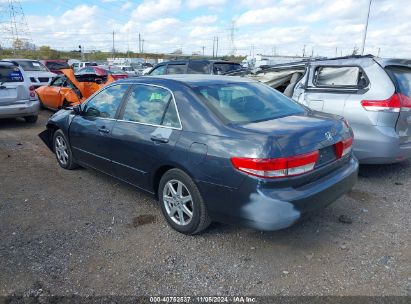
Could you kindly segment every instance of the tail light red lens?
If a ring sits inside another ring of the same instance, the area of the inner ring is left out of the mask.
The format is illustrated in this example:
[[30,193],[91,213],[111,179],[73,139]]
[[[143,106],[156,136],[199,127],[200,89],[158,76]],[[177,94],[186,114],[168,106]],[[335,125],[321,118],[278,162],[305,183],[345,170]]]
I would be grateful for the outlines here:
[[335,148],[337,159],[341,158],[346,155],[350,153],[352,149],[353,139],[354,138],[349,138],[335,144]]
[[399,112],[401,108],[401,100],[398,94],[393,94],[390,98],[383,100],[362,100],[361,103],[365,110],[369,111],[373,111],[394,112]]
[[255,158],[242,158],[234,157],[230,159],[234,167],[238,170],[254,176],[265,178],[277,178],[294,176],[306,173],[313,170],[319,155],[319,151],[312,152],[295,156],[282,158],[263,159]]
[[402,109],[409,111],[411,110],[411,99],[410,97],[403,94],[398,94],[399,98],[400,98],[401,104]]

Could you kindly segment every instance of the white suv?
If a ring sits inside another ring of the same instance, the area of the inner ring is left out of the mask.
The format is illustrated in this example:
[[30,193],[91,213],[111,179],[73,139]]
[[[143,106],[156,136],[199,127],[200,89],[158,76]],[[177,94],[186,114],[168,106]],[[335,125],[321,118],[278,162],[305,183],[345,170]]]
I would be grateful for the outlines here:
[[38,113],[40,105],[38,98],[35,92],[35,88],[30,83],[29,77],[25,73],[19,66],[17,63],[13,62],[0,60],[0,118],[23,117],[28,122],[33,123],[37,121]]

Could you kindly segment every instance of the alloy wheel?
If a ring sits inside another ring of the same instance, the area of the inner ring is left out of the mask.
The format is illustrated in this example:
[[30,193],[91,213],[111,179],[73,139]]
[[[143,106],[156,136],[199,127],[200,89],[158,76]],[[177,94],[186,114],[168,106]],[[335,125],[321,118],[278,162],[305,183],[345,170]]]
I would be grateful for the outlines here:
[[165,185],[163,191],[163,202],[167,213],[171,220],[177,224],[183,226],[188,225],[191,221],[193,217],[193,204],[192,197],[186,186],[182,182],[178,180],[169,180]]
[[57,157],[59,161],[62,165],[67,165],[69,157],[67,144],[65,140],[62,136],[58,135],[55,140],[55,150]]

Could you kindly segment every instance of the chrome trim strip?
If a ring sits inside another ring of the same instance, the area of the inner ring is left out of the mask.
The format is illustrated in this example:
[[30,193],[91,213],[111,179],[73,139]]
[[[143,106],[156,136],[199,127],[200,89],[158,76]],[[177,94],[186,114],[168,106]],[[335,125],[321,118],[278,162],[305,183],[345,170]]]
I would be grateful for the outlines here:
[[111,160],[111,162],[117,165],[120,165],[133,170],[136,171],[137,171],[143,174],[147,174],[148,173],[144,171],[130,166],[123,164],[124,163],[117,162],[113,160]]

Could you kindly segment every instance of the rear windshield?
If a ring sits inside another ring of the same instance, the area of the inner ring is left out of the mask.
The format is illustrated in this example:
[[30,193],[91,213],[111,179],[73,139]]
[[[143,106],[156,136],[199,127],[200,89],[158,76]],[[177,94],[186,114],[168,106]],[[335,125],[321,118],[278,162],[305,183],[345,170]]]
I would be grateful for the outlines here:
[[193,89],[195,92],[211,111],[212,111],[225,123],[241,124],[269,120],[281,117],[302,113],[305,111],[304,108],[275,90],[261,83],[233,83],[231,84],[220,84],[200,86],[194,86]]
[[213,68],[213,73],[216,74],[223,74],[237,70],[242,69],[242,67],[240,64],[236,63],[214,63]]
[[57,70],[64,69],[68,69],[70,68],[68,64],[69,63],[63,62],[47,62],[46,65],[50,70]]
[[48,69],[41,63],[37,61],[20,61],[16,60],[17,63],[21,66],[24,71],[48,71]]
[[4,64],[6,65],[0,64],[0,84],[7,82],[23,82],[23,77],[19,69],[15,66],[11,64]]
[[411,69],[407,67],[393,66],[388,66],[390,67],[386,67],[387,72],[392,75],[396,84],[397,90],[404,95],[411,97]]

